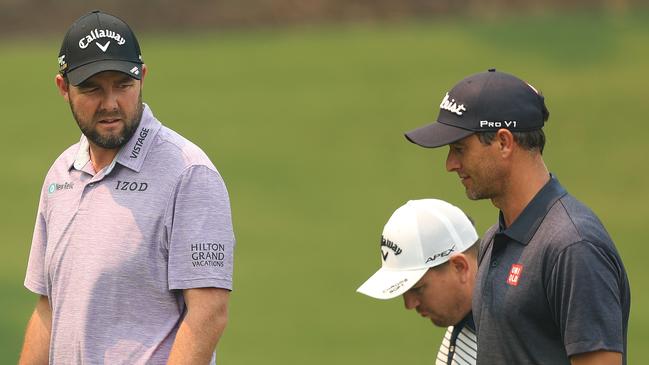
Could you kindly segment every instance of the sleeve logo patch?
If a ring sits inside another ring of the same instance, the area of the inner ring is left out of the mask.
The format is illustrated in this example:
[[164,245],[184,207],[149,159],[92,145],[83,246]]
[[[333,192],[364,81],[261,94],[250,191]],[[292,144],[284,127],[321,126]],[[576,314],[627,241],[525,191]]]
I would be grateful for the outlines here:
[[513,264],[511,268],[508,276],[507,283],[508,284],[512,286],[517,286],[519,282],[523,269],[523,265],[519,264]]
[[198,243],[190,245],[192,263],[193,267],[224,267],[225,251],[225,245],[218,243]]

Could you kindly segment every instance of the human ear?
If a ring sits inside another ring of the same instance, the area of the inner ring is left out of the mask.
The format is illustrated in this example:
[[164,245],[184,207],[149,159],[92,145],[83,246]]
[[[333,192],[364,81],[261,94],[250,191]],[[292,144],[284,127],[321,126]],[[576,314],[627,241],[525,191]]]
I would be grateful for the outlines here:
[[508,157],[511,153],[513,149],[514,145],[514,137],[510,130],[504,129],[499,129],[496,134],[495,141],[497,144],[499,151],[503,157]]
[[460,282],[464,283],[468,281],[469,275],[469,263],[467,258],[464,254],[460,253],[455,255],[454,255],[449,259],[449,263],[453,271],[457,276]]
[[57,74],[55,78],[55,83],[60,94],[61,95],[63,96],[66,101],[69,101],[69,85],[65,80],[63,76],[59,74]]
[[148,69],[146,65],[147,64],[142,64],[141,74],[140,83],[142,89],[143,87],[145,77],[147,74]]

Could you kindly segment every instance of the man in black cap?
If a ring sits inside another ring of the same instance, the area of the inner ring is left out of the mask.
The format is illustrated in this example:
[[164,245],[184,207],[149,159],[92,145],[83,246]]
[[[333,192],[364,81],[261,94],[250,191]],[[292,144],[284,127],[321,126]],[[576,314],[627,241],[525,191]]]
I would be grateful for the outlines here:
[[421,146],[432,148],[450,145],[445,169],[457,173],[470,200],[489,199],[500,210],[499,221],[486,232],[482,239],[476,283],[473,298],[473,314],[478,333],[478,348],[477,363],[484,365],[523,364],[625,364],[630,298],[629,283],[622,261],[609,235],[593,212],[565,191],[554,175],[550,174],[542,158],[545,136],[542,129],[549,116],[543,96],[532,86],[514,76],[491,69],[465,78],[444,95],[436,122],[406,133],[406,139]]
[[234,241],[228,194],[220,174],[200,148],[160,123],[142,100],[142,85],[147,72],[136,37],[128,25],[117,17],[96,10],[78,18],[65,35],[58,58],[59,70],[56,81],[59,92],[68,103],[82,134],[80,141],[66,150],[52,165],[43,184],[24,286],[40,296],[27,328],[20,364],[215,364],[214,349],[226,325],[229,293],[232,288],[232,272]]

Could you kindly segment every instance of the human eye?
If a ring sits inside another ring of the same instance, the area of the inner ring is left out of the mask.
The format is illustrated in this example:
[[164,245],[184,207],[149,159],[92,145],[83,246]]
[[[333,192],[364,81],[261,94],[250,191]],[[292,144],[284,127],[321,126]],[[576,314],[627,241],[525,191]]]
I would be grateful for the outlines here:
[[85,86],[79,88],[80,93],[85,94],[89,94],[96,93],[99,89],[98,87],[94,86]]
[[135,84],[131,81],[125,81],[127,82],[122,82],[118,84],[118,88],[123,89],[127,89]]
[[464,151],[463,147],[459,145],[450,145],[450,147],[451,151],[455,153],[460,154]]
[[418,295],[422,293],[424,285],[420,285],[418,286],[413,286],[410,290],[412,293]]

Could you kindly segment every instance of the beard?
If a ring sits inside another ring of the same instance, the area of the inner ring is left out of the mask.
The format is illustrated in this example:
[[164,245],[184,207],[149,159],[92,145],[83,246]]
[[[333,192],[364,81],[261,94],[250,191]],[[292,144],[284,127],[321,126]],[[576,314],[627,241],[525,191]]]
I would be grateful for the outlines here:
[[[82,132],[89,141],[102,148],[107,149],[114,149],[119,148],[128,142],[139,126],[144,108],[142,101],[142,93],[140,92],[138,99],[137,108],[132,116],[127,115],[121,110],[117,110],[109,112],[104,110],[98,110],[93,116],[91,121],[83,121],[76,111],[72,102],[69,103],[73,116]],[[122,132],[101,134],[96,126],[99,120],[106,119],[115,119],[118,118],[123,121],[123,127]]]
[[485,163],[486,167],[483,165],[479,173],[471,174],[472,184],[466,188],[465,192],[468,199],[473,200],[492,199],[498,196],[503,190],[504,185],[508,178],[506,174],[494,164],[490,163]]
[[468,199],[473,200],[491,199],[495,196],[495,192],[488,188],[482,187],[474,187],[470,188],[467,188],[465,192]]

